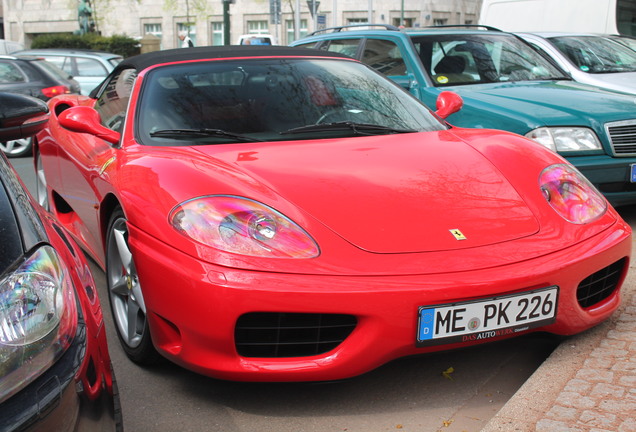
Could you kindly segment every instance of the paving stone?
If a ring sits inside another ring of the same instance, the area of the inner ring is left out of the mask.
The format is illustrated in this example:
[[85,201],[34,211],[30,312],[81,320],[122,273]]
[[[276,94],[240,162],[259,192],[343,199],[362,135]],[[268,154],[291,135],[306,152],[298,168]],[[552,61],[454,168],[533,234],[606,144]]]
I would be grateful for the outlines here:
[[557,403],[558,403],[566,407],[571,407],[581,409],[588,409],[593,407],[596,405],[596,401],[592,398],[585,396],[579,394],[574,392],[562,392],[557,399]]
[[546,415],[547,417],[555,420],[564,421],[568,421],[568,423],[572,423],[573,421],[577,420],[580,414],[579,410],[577,408],[569,407],[565,407],[558,405],[554,405]]
[[572,379],[565,385],[564,391],[569,392],[574,392],[582,395],[586,395],[592,390],[593,384],[583,380],[579,379]]
[[610,384],[600,383],[595,385],[590,395],[591,397],[600,398],[622,398],[626,391],[624,387]]
[[636,419],[632,418],[629,418],[626,420],[618,427],[617,432],[636,432]]
[[602,428],[610,430],[616,430],[617,426],[618,426],[617,421],[618,420],[616,415],[611,413],[599,413],[598,411],[586,410],[581,415],[579,422],[584,424],[586,426],[593,427]]
[[614,377],[613,372],[607,370],[583,368],[576,373],[576,377],[585,381],[592,382],[604,382],[611,383]]
[[624,400],[604,400],[600,401],[599,408],[604,411],[608,412],[621,413],[632,413],[636,412],[636,400],[622,399]]

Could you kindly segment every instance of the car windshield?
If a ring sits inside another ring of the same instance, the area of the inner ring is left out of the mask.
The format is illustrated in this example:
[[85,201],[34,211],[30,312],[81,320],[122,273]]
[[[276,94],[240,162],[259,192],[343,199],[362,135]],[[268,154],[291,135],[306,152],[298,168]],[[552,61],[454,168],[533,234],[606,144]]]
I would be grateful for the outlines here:
[[616,42],[602,37],[594,36],[565,36],[548,38],[576,67],[585,72],[592,73],[605,73],[632,72],[636,71],[636,52]]
[[636,50],[636,38],[634,37],[625,36],[611,35],[609,38],[626,46],[633,50]]
[[399,87],[366,66],[353,61],[334,59],[263,59],[232,61],[209,61],[160,67],[149,72],[144,79],[137,111],[137,137],[141,143],[149,145],[181,145],[345,137],[403,133],[418,131],[441,130],[446,128],[423,104],[408,95]]
[[468,84],[540,80],[569,79],[563,73],[527,44],[510,35],[476,34],[465,33],[428,36],[411,36],[422,62],[432,79],[433,84],[438,87]]

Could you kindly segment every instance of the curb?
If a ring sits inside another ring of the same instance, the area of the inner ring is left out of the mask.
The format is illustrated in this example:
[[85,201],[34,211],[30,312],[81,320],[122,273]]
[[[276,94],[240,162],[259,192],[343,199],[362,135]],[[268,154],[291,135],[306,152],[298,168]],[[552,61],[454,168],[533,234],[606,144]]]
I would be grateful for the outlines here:
[[634,414],[636,410],[636,298],[633,281],[628,277],[623,287],[621,307],[609,320],[583,333],[564,340],[494,417],[487,423],[481,432],[636,432],[636,420]]

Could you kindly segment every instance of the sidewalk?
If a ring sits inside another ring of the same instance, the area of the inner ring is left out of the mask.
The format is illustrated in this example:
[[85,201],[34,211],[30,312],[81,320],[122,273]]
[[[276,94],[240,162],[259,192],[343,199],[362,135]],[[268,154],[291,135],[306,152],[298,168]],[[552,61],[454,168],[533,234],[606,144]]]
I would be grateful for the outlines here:
[[[482,432],[636,432],[636,301],[635,276],[628,276],[623,291],[623,301],[620,309],[608,321],[593,329],[564,341],[482,430]],[[636,270],[631,267],[630,274]]]

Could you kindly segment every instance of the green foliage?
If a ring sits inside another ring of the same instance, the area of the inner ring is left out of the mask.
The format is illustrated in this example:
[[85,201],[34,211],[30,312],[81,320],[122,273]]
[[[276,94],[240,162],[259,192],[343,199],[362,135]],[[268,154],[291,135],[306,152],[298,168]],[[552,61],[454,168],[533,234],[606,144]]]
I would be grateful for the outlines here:
[[117,35],[106,37],[93,33],[89,33],[84,35],[66,34],[61,34],[57,33],[37,36],[33,41],[31,45],[32,49],[53,48],[95,50],[109,52],[121,55],[127,57],[134,55],[139,54],[140,50],[138,41],[127,36]]

